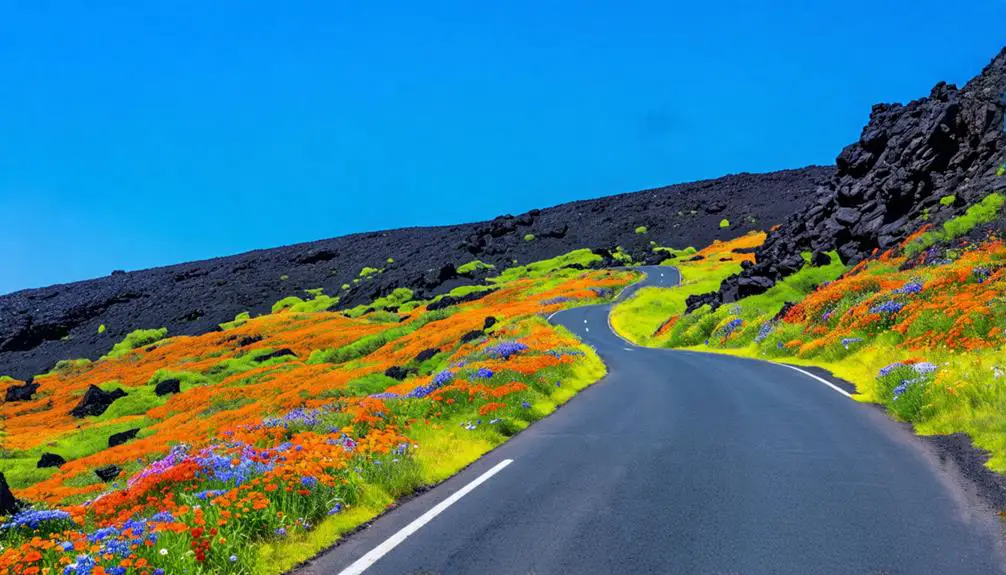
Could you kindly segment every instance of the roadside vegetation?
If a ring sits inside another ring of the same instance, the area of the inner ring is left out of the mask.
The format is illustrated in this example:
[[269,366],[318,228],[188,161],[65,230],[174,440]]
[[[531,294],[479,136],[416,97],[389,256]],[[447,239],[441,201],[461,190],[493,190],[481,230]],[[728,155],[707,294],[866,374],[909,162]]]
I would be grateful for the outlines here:
[[[606,372],[598,356],[564,329],[551,326],[543,317],[566,307],[607,301],[635,277],[634,273],[587,269],[597,256],[585,250],[504,271],[485,285],[455,291],[485,295],[429,311],[432,301],[415,301],[411,290],[397,290],[367,306],[338,312],[328,311],[335,299],[318,290],[277,302],[273,313],[254,318],[242,313],[217,333],[168,338],[162,329],[132,333],[101,361],[68,362],[34,380],[39,386],[28,400],[0,403],[3,445],[0,466],[15,495],[32,506],[0,521],[0,571],[28,575],[45,573],[136,574],[281,573],[328,546],[342,534],[377,516],[397,499],[445,479],[600,378]],[[115,398],[81,417],[70,414],[87,398]]]
[[[937,229],[926,225],[898,246],[848,269],[833,252],[827,265],[813,266],[807,253],[805,267],[766,292],[712,309],[708,304],[686,314],[684,300],[690,294],[712,291],[709,284],[719,285],[725,271],[714,259],[675,262],[686,279],[681,288],[644,291],[616,307],[611,323],[624,336],[644,345],[712,351],[823,367],[857,385],[857,400],[884,404],[896,418],[912,423],[921,434],[967,433],[977,446],[990,452],[989,468],[1006,474],[1006,274],[1006,245],[994,232],[981,226],[1002,218],[1003,195],[992,194]],[[708,283],[698,290],[688,277],[703,277]]]

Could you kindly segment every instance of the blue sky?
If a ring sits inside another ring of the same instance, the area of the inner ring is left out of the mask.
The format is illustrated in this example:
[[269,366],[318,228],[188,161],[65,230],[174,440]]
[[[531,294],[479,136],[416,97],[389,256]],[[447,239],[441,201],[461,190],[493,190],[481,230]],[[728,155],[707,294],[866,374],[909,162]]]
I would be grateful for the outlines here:
[[1006,43],[1006,1],[960,0],[947,10],[946,0],[813,2],[672,2],[511,0],[507,2],[181,1],[156,3],[12,0],[0,7],[0,292],[106,275],[114,269],[139,269],[375,229],[464,222],[580,199],[745,171],[766,171],[832,161],[842,147],[856,139],[873,103],[922,97],[940,79],[964,84]]

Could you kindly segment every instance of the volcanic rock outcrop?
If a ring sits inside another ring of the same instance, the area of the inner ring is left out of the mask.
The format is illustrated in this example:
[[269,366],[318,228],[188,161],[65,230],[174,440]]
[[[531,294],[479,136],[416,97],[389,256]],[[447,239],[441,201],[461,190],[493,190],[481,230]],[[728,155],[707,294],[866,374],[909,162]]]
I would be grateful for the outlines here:
[[[757,262],[724,282],[718,293],[693,297],[689,302],[690,310],[706,303],[715,305],[762,292],[804,265],[800,253],[808,250],[818,253],[837,250],[844,263],[855,264],[877,251],[894,247],[925,223],[937,225],[960,214],[990,192],[1006,188],[1006,179],[995,174],[1005,160],[1006,136],[1004,129],[1004,94],[1006,90],[1006,48],[980,74],[961,89],[944,82],[937,83],[928,97],[906,104],[876,104],[858,142],[846,147],[836,159],[837,170],[829,182],[821,187],[808,210],[793,213],[756,253]],[[951,205],[941,205],[940,200],[954,196]]]

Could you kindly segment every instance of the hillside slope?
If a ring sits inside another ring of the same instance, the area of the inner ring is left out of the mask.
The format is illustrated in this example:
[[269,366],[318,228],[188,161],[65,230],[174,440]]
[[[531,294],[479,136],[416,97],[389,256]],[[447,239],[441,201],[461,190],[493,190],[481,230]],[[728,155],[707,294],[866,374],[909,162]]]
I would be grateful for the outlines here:
[[[245,311],[258,315],[269,311],[276,301],[288,296],[304,296],[304,290],[322,288],[327,295],[340,297],[339,309],[365,303],[401,287],[412,288],[421,299],[474,280],[457,276],[455,268],[476,259],[500,268],[550,258],[578,248],[613,248],[619,245],[642,260],[649,252],[649,241],[671,246],[702,244],[755,227],[765,227],[805,208],[817,187],[831,176],[833,167],[810,167],[767,174],[744,174],[573,203],[472,224],[373,232],[130,273],[114,273],[109,277],[0,295],[0,374],[23,378],[48,371],[58,360],[77,358],[95,359],[134,329],[167,328],[170,335],[204,334]],[[384,271],[361,277],[364,267]],[[722,218],[733,223],[727,228],[719,228]],[[638,226],[646,226],[646,234],[636,233]]]

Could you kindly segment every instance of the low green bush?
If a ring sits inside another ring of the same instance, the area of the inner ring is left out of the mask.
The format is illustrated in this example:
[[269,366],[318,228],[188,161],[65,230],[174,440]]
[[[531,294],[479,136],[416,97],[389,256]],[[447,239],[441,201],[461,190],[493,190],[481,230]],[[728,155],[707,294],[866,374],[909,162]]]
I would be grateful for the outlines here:
[[106,330],[107,329],[104,323],[98,326],[97,333],[99,334],[103,334]]
[[226,330],[241,326],[251,319],[250,313],[246,311],[247,312],[242,312],[236,315],[232,321],[219,324],[221,329]]
[[535,236],[529,233],[524,235],[523,240],[529,242],[535,240]]
[[728,219],[725,218],[721,220],[719,224],[719,228],[724,229],[728,228],[730,225],[730,223]]
[[647,226],[639,226],[635,228],[635,233],[638,234],[642,235],[647,233],[649,231],[648,230]]
[[940,205],[946,207],[952,205],[956,200],[956,196],[952,194],[941,197],[939,201]]
[[987,196],[980,202],[969,207],[965,213],[944,223],[942,229],[934,230],[925,233],[904,247],[904,255],[911,257],[940,242],[947,241],[963,236],[979,225],[993,221],[999,214],[1006,198],[1003,194],[994,193]]
[[473,273],[474,272],[482,270],[490,270],[495,268],[494,265],[485,263],[480,260],[473,260],[457,268],[457,273],[464,275]]
[[104,359],[112,359],[122,357],[126,355],[135,349],[158,342],[167,336],[167,328],[161,328],[159,329],[142,329],[136,330],[130,333],[120,342],[114,345],[111,351],[102,358]]

